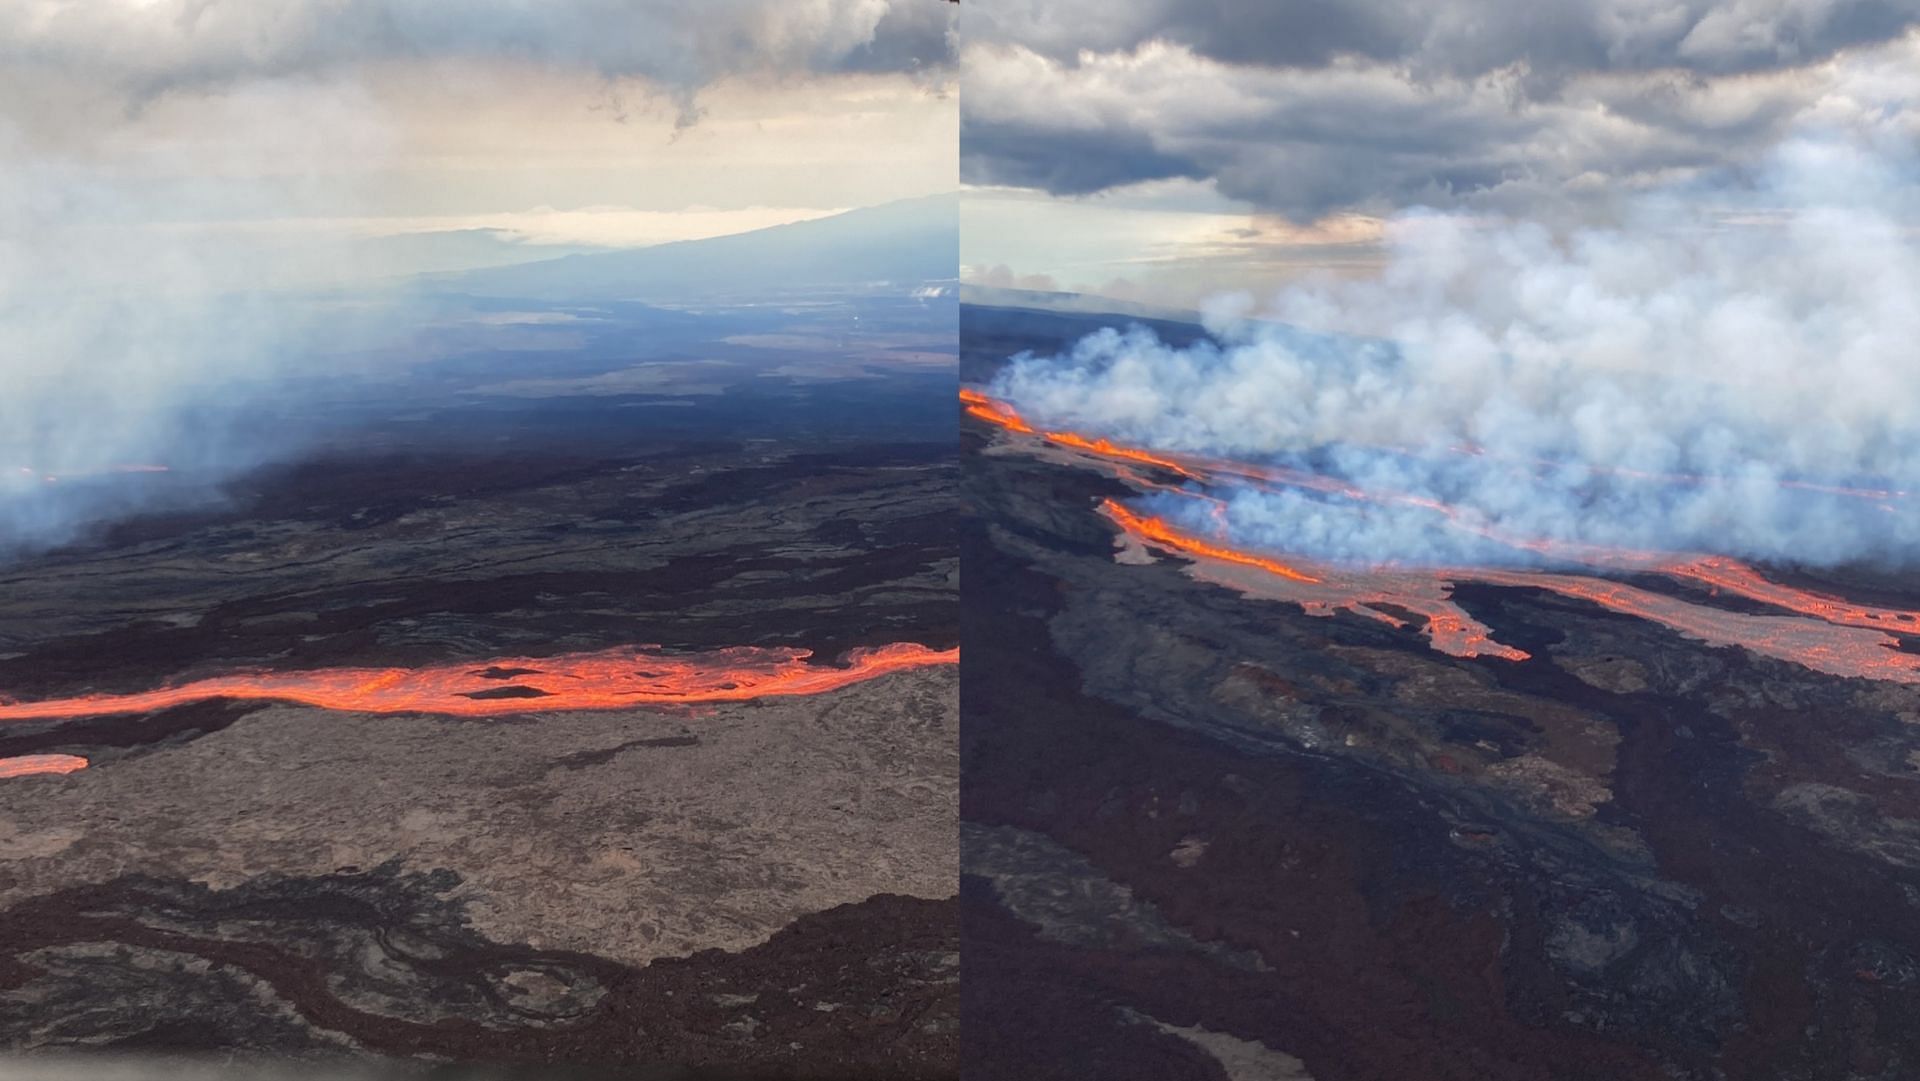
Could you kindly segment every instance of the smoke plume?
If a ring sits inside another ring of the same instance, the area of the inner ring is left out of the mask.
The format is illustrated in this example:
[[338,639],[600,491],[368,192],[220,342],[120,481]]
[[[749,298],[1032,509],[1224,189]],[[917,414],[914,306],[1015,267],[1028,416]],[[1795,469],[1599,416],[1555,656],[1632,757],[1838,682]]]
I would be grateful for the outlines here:
[[[1912,157],[1854,140],[1803,138],[1781,148],[1759,178],[1739,189],[1675,191],[1636,200],[1608,227],[1567,228],[1454,214],[1406,213],[1392,224],[1387,268],[1370,281],[1328,281],[1288,290],[1257,315],[1247,298],[1224,298],[1207,319],[1215,340],[1176,350],[1142,329],[1099,331],[1059,357],[1015,357],[993,388],[1036,422],[1156,448],[1313,466],[1371,492],[1414,497],[1386,505],[1278,490],[1245,491],[1228,500],[1225,528],[1243,544],[1360,563],[1536,561],[1541,557],[1488,539],[1488,534],[1821,564],[1920,557],[1920,256]],[[1173,499],[1161,510],[1209,530],[1216,526],[1196,501]],[[1440,501],[1456,509],[1452,527],[1416,501]]]
[[[293,374],[324,318],[332,327],[326,341],[340,345],[352,326],[288,292],[261,287],[279,275],[274,251],[236,247],[174,224],[232,213],[235,187],[221,178],[258,172],[269,162],[289,174],[272,195],[323,182],[318,165],[327,153],[380,154],[385,141],[379,122],[347,91],[318,111],[308,95],[298,131],[288,127],[286,88],[256,85],[203,102],[196,120],[219,138],[147,137],[116,105],[64,97],[44,85],[27,99],[58,108],[59,126],[46,116],[0,111],[0,558],[68,541],[95,522],[194,496],[205,498],[221,480],[297,448],[305,430],[263,420],[262,409]],[[341,256],[317,241],[304,254],[330,276],[352,277]],[[136,141],[136,151],[110,150],[117,141]]]
[[190,494],[203,497],[232,476],[295,451],[312,435],[313,402],[291,388],[337,375],[338,355],[404,331],[391,320],[407,294],[378,255],[302,223],[352,220],[370,212],[369,178],[384,174],[389,190],[413,183],[398,167],[449,156],[390,115],[391,100],[419,81],[438,82],[455,65],[500,76],[499,96],[510,99],[529,69],[636,84],[676,105],[683,125],[698,120],[698,94],[712,82],[738,77],[797,80],[878,73],[937,78],[951,65],[951,12],[925,0],[732,0],[710,5],[564,0],[453,5],[415,0],[264,0],[240,3],[164,0],[135,4],[0,3],[0,558],[66,542],[95,524]]

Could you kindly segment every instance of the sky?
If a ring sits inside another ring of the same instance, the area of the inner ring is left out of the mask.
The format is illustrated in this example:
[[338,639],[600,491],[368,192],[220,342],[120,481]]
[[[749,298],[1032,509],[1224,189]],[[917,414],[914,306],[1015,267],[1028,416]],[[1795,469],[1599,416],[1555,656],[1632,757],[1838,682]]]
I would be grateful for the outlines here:
[[234,254],[227,266],[238,281],[320,281],[526,257],[517,246],[627,246],[721,234],[952,188],[957,164],[951,5],[921,0],[719,0],[701,5],[603,0],[481,0],[456,5],[420,0],[0,0],[0,162],[13,177],[9,201],[22,229],[150,234],[155,246],[211,245]]
[[[1784,143],[1817,135],[1896,150],[1920,143],[1920,4],[1909,0],[1363,0],[1339,4],[1308,0],[971,0],[963,15],[961,176],[966,194],[962,256],[967,280],[988,284],[1077,290],[1189,308],[1224,290],[1270,290],[1321,275],[1363,279],[1383,266],[1388,223],[1418,208],[1574,226],[1610,223],[1652,193],[1727,193],[1763,185]],[[1727,221],[1765,216],[1752,199],[1728,198]]]

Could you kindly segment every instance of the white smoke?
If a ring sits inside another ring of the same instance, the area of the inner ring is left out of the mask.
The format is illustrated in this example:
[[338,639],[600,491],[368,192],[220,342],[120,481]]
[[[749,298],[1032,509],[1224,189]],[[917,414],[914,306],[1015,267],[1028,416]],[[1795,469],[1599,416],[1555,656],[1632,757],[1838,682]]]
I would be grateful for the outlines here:
[[[1323,282],[1286,291],[1255,320],[1244,297],[1217,305],[1208,327],[1221,342],[1174,350],[1143,331],[1095,333],[1061,357],[1016,357],[994,389],[1036,420],[1160,448],[1315,464],[1370,488],[1449,502],[1474,524],[1510,535],[1820,563],[1920,557],[1920,254],[1912,157],[1856,139],[1801,139],[1781,149],[1758,181],[1740,190],[1671,192],[1634,201],[1614,225],[1556,231],[1539,224],[1436,213],[1408,213],[1390,227],[1388,265],[1376,280]],[[1228,507],[1229,528],[1246,543],[1363,562],[1523,559],[1410,507],[1366,510],[1297,494],[1241,493]],[[1907,497],[1863,498],[1813,490],[1813,484],[1906,489]],[[1699,477],[1700,481],[1658,481],[1646,475]]]
[[[236,191],[260,199],[246,210],[273,212],[318,184],[338,185],[322,168],[329,154],[377,157],[387,144],[378,116],[346,83],[324,96],[271,82],[234,89],[194,102],[189,123],[173,127],[182,111],[142,118],[106,99],[91,101],[45,84],[24,97],[56,111],[0,110],[0,556],[68,541],[96,521],[174,501],[189,491],[204,499],[221,480],[296,448],[305,429],[263,420],[263,411],[320,341],[341,345],[353,327],[297,295],[265,285],[285,276],[273,249],[226,245],[190,224],[232,212]],[[351,280],[344,253],[316,241],[304,250],[308,274]],[[247,187],[230,178],[279,177]]]
[[[382,308],[405,297],[384,257],[301,222],[355,219],[373,200],[361,188],[445,152],[406,144],[422,133],[387,111],[409,80],[433,77],[433,64],[461,62],[502,76],[501,96],[524,65],[626,81],[677,104],[682,124],[697,120],[698,93],[712,82],[741,76],[797,79],[883,72],[940,78],[950,62],[952,12],[925,0],[731,0],[711,5],[570,0],[449,4],[417,0],[274,0],[53,4],[0,0],[0,557],[68,541],[92,525],[219,482],[297,449],[310,433],[312,403],[291,388],[327,374],[314,366],[401,328],[382,324]],[[221,228],[249,224],[287,227],[283,234]],[[117,471],[166,465],[170,474]]]

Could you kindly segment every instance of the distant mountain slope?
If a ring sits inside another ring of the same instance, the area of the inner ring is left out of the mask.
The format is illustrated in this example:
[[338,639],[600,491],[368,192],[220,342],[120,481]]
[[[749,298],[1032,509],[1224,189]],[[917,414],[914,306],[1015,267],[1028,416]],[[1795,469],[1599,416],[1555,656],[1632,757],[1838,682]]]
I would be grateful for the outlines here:
[[1201,316],[1197,310],[1145,304],[1091,293],[1048,291],[988,286],[969,282],[960,287],[960,298],[963,303],[996,308],[1018,308],[1040,311],[1128,316],[1140,319],[1199,323]]
[[461,293],[555,301],[606,300],[678,301],[778,293],[883,283],[902,289],[956,278],[958,257],[957,194],[943,194],[848,211],[838,215],[715,238],[670,243],[631,251],[571,255],[556,259],[429,277],[429,284]]

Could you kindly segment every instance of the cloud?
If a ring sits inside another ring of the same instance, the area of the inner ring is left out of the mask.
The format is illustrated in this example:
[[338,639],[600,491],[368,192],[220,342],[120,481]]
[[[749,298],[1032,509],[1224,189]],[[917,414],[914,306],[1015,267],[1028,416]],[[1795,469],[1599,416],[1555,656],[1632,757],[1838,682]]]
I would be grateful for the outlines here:
[[[361,320],[373,309],[317,309],[234,283],[269,278],[281,253],[271,249],[242,250],[144,226],[156,218],[205,211],[226,189],[184,183],[160,184],[69,154],[48,153],[0,113],[0,487],[0,557],[72,539],[94,521],[192,495],[203,499],[221,480],[296,447],[313,430],[306,410],[277,408],[275,393],[293,379],[311,378],[312,341],[347,349],[369,325]],[[319,168],[326,154],[346,149],[377,155],[382,141],[351,96],[306,113],[297,139],[288,132],[283,88],[268,86],[230,94],[209,105],[206,121],[227,139],[148,146],[145,163],[164,175],[251,167],[264,158],[296,174]],[[127,468],[169,466],[169,475]]]
[[1908,0],[1562,0],[1546,4],[1517,0],[1030,0],[981,0],[967,10],[969,41],[1023,45],[1055,59],[1070,60],[1083,52],[1126,52],[1153,41],[1180,45],[1213,60],[1248,66],[1313,68],[1347,58],[1394,65],[1419,73],[1469,78],[1521,67],[1542,86],[1585,73],[1667,71],[1720,75],[1793,67],[1823,60],[1846,48],[1890,42],[1920,23],[1920,3]]
[[[1341,209],[1379,213],[1420,204],[1592,214],[1611,200],[1682,179],[1751,169],[1769,148],[1810,118],[1853,109],[1852,124],[1887,122],[1855,101],[1920,72],[1920,3],[1850,3],[1843,0],[1752,0],[1740,3],[1443,3],[1267,4],[1236,0],[1191,4],[1139,0],[1091,7],[990,0],[968,11],[968,44],[962,55],[963,180],[1078,196],[1168,177],[1207,178],[1224,194],[1304,222]],[[1876,93],[1905,119],[1912,97]]]
[[478,0],[454,5],[433,0],[155,0],[145,3],[46,4],[31,0],[0,2],[0,64],[82,73],[139,101],[179,88],[215,87],[243,80],[315,75],[385,61],[497,59],[590,70],[612,77],[641,77],[687,94],[726,76],[852,72],[932,73],[948,70],[953,60],[950,5],[929,0],[713,0],[695,5],[663,0]]
[[1199,160],[1159,149],[1151,135],[1142,131],[1062,128],[1009,124],[979,126],[963,136],[961,155],[963,175],[996,184],[1039,189],[1058,195],[1085,195],[1139,182],[1177,178],[1198,179],[1207,173]]
[[1059,291],[1059,284],[1052,276],[1044,274],[1019,274],[1005,264],[997,264],[984,268],[968,268],[962,279],[969,284],[995,288],[1050,292]]

